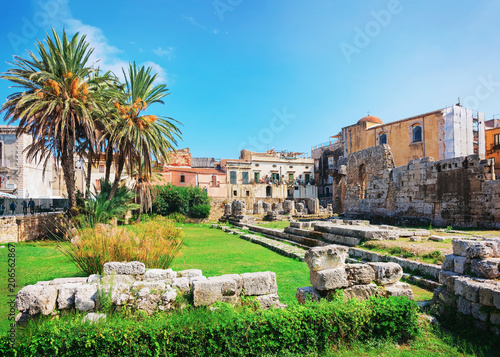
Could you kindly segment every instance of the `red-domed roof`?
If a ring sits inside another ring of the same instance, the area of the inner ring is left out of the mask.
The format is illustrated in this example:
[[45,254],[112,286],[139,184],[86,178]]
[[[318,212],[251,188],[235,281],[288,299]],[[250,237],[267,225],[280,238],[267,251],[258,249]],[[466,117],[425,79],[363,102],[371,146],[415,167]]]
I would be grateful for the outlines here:
[[382,120],[375,116],[369,115],[362,118],[358,121],[358,124],[365,122],[377,123],[378,124],[383,124]]

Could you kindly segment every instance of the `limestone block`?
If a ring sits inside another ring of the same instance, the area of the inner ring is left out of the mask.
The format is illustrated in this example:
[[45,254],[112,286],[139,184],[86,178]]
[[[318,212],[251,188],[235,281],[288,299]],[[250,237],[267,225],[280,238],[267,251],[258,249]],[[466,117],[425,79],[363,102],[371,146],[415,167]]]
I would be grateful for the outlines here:
[[232,205],[228,203],[224,205],[224,216],[230,216],[232,213]]
[[167,302],[165,303],[169,303],[174,302],[177,296],[177,292],[174,288],[168,287],[161,297],[162,301]]
[[496,313],[492,313],[490,317],[490,321],[491,323],[496,325],[500,325],[500,312]]
[[177,278],[173,279],[172,286],[173,286],[179,289],[180,291],[185,292],[189,292],[190,288],[190,283],[188,278],[184,277],[182,278]]
[[283,207],[282,203],[278,202],[274,202],[272,205],[272,210],[278,212],[279,212],[283,211]]
[[345,266],[345,260],[348,255],[348,248],[344,246],[334,245],[328,245],[326,246],[310,248],[305,254],[304,261],[308,264],[310,271],[318,271],[326,269],[333,269],[343,267]]
[[298,213],[303,213],[305,211],[305,207],[304,203],[300,202],[299,201],[296,205],[296,209]]
[[130,275],[117,275],[111,274],[113,275],[107,275],[101,278],[100,284],[103,285],[130,285],[134,283],[135,281],[134,277]]
[[343,290],[344,296],[345,299],[348,300],[353,298],[357,298],[359,300],[366,300],[370,298],[371,296],[375,296],[377,293],[377,288],[376,284],[369,284],[367,285],[355,285],[350,287]]
[[346,287],[348,286],[347,276],[346,272],[344,268],[337,268],[333,269],[329,269],[318,271],[310,270],[310,281],[313,286],[317,289],[321,291],[336,289]]
[[23,312],[29,310],[30,307],[35,301],[43,287],[44,286],[38,285],[28,285],[24,287],[17,293],[15,301],[17,310]]
[[482,305],[479,303],[472,303],[471,312],[472,316],[476,319],[482,322],[485,322],[489,320],[489,315],[486,311],[485,313],[485,309],[481,309]]
[[98,274],[91,274],[87,279],[87,283],[92,284],[96,284],[100,283],[102,276]]
[[152,291],[165,291],[167,284],[166,285],[167,280],[161,280],[157,281],[137,281],[135,282],[131,285],[131,289],[136,290],[140,290],[144,288],[148,288]]
[[472,305],[472,303],[466,299],[461,296],[459,296],[457,302],[457,311],[465,315],[471,315]]
[[276,281],[276,273],[268,271],[267,272],[247,273],[241,274],[243,281],[243,288],[245,296],[250,296],[272,294],[276,294],[278,289]]
[[347,275],[348,280],[350,285],[365,285],[370,283],[375,280],[375,271],[370,265],[366,264],[346,264],[345,268]]
[[479,302],[479,289],[481,286],[481,284],[469,279],[465,278],[459,278],[455,280],[455,293],[463,297],[472,302]]
[[479,289],[479,302],[483,305],[492,307],[494,306],[493,299],[494,289],[488,286],[485,286],[488,284],[482,284],[482,285]]
[[143,288],[136,294],[137,298],[136,303],[136,309],[143,311],[147,314],[150,315],[155,312],[161,299],[160,295],[156,293],[152,293],[152,291],[148,288]]
[[493,303],[495,308],[500,310],[500,290],[497,290],[493,291]]
[[105,275],[109,275],[113,274],[120,275],[128,275],[145,274],[145,265],[140,262],[134,261],[132,262],[109,262],[104,264],[103,268]]
[[442,242],[446,240],[448,238],[434,235],[432,235],[427,239],[438,242]]
[[177,277],[177,273],[171,269],[150,269],[145,272],[144,276],[144,280],[150,281],[151,280],[172,280]]
[[245,215],[246,211],[246,205],[244,201],[242,200],[236,200],[232,202],[232,215],[237,216],[241,216]]
[[52,313],[56,308],[56,304],[58,291],[56,287],[51,285],[43,287],[40,291],[36,299],[30,306],[29,312],[31,316],[40,313],[43,315],[48,315]]
[[78,283],[83,284],[87,282],[88,278],[86,277],[77,277],[73,278],[57,278],[51,281],[50,284],[51,285],[69,284],[74,283]]
[[89,313],[82,319],[82,323],[83,323],[87,322],[92,324],[106,321],[106,314],[102,313]]
[[385,285],[384,288],[386,292],[386,296],[388,297],[395,296],[405,296],[410,300],[414,300],[413,292],[409,284],[404,283],[398,281],[398,282]]
[[467,257],[458,255],[455,255],[454,260],[454,270],[455,272],[460,274],[464,274],[467,268]]
[[399,264],[395,263],[385,263],[379,262],[377,263],[367,263],[372,267],[375,272],[375,283],[378,285],[384,285],[393,283],[398,282],[401,278],[403,274],[403,270]]
[[253,206],[253,214],[255,214],[259,215],[264,213],[262,201],[258,200],[260,201],[255,202]]
[[467,255],[467,249],[472,245],[477,243],[476,241],[470,240],[456,239],[452,239],[453,254],[456,255],[464,257],[468,256]]
[[187,277],[188,279],[191,278],[201,276],[203,275],[202,270],[198,269],[186,269],[188,270],[179,271],[177,274],[178,277]]
[[286,215],[287,214],[295,214],[295,202],[292,200],[285,200],[283,203],[283,209]]
[[208,306],[218,301],[233,303],[237,302],[241,293],[242,285],[242,278],[238,275],[234,274],[232,275],[228,275],[216,277],[211,277],[203,281],[193,281],[193,300],[194,306]]
[[95,285],[85,284],[77,287],[75,295],[75,308],[80,311],[92,311],[95,307],[97,296],[97,286]]
[[466,250],[468,258],[473,259],[475,258],[484,259],[491,257],[493,254],[493,249],[487,246],[482,242],[478,242],[478,243],[471,244]]
[[268,309],[272,307],[278,307],[280,306],[279,297],[277,294],[269,294],[265,295],[257,296],[256,299],[259,302],[261,309]]
[[307,300],[318,301],[322,298],[319,291],[315,288],[311,286],[307,287],[297,288],[296,297],[298,301],[300,304],[304,304]]
[[272,210],[272,205],[270,203],[264,202],[262,205],[264,213],[271,212]]
[[477,276],[483,278],[491,279],[495,279],[500,276],[499,265],[500,267],[500,258],[491,258],[487,259],[471,259],[471,272]]
[[498,239],[491,238],[487,238],[483,243],[492,249],[492,257],[500,257],[500,240]]
[[75,296],[77,288],[83,284],[69,284],[64,284],[57,286],[58,290],[57,306],[59,310],[74,308],[75,302]]
[[450,255],[446,255],[444,260],[442,264],[442,270],[450,271],[454,271],[454,261],[455,255],[451,254]]

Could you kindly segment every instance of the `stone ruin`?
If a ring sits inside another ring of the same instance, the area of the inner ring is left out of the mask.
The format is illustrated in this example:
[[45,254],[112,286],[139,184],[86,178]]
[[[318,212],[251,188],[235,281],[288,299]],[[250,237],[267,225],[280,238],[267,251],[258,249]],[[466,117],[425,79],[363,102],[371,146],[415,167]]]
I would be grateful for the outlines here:
[[315,301],[332,296],[337,290],[342,290],[345,299],[356,298],[360,300],[365,300],[372,296],[406,296],[413,301],[413,293],[409,285],[400,281],[403,271],[400,265],[395,263],[346,264],[345,261],[348,255],[348,248],[344,246],[332,245],[311,248],[306,252],[305,260],[310,270],[310,282],[314,286],[298,288],[296,296],[300,304],[309,299]]
[[[231,219],[241,223],[246,223],[250,224],[255,222],[255,218],[251,215],[249,215],[247,210],[245,201],[241,200],[235,200],[230,204],[225,204],[224,209],[224,215],[220,219],[221,222],[225,222]],[[256,208],[254,204],[254,210]]]
[[177,297],[192,294],[194,307],[207,306],[219,301],[235,305],[240,303],[242,297],[253,296],[259,303],[262,309],[274,307],[282,308],[286,306],[279,302],[275,272],[270,271],[251,273],[222,275],[208,278],[203,275],[201,270],[191,269],[176,272],[171,269],[145,269],[145,264],[138,262],[112,262],[104,264],[104,276],[94,274],[88,277],[74,278],[61,278],[50,281],[42,281],[23,287],[18,293],[15,300],[17,309],[20,311],[16,318],[16,322],[23,322],[32,317],[39,315],[55,315],[57,311],[73,309],[84,312],[91,312],[101,309],[103,297],[108,298],[117,309],[128,307],[151,314],[156,311],[164,311],[183,307],[182,303],[178,303]]
[[295,215],[296,214],[295,203],[293,200],[285,200],[283,203],[283,210],[285,214]]
[[500,335],[500,281],[496,280],[500,277],[500,240],[496,239],[480,241],[452,239],[453,253],[445,257],[439,276],[439,282],[443,285],[434,291],[434,303],[441,314],[447,310],[455,311],[460,314],[473,317],[475,327],[493,331],[496,335]]

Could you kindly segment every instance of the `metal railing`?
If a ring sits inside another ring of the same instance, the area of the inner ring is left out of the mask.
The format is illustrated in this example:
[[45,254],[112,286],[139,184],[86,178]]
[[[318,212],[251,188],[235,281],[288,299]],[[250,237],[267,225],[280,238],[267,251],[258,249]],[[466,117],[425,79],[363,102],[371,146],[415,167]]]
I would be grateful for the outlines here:
[[[68,204],[68,199],[46,198],[33,198],[34,205],[29,206],[30,199],[19,198],[13,199],[0,197],[0,216],[16,215],[29,214],[34,214],[52,212],[60,212],[64,210]],[[24,209],[23,201],[26,203],[26,209]],[[14,203],[14,206],[11,204]]]

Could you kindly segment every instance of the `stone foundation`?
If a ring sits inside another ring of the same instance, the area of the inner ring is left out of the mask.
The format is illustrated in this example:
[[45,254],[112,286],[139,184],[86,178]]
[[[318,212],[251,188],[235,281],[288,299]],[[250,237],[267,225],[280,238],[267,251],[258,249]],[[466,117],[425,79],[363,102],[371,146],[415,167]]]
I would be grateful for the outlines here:
[[61,213],[44,213],[46,214],[41,214],[22,216],[8,216],[0,217],[0,243],[19,242],[28,241],[46,237],[52,234],[56,234],[58,230],[59,224],[62,220]]

